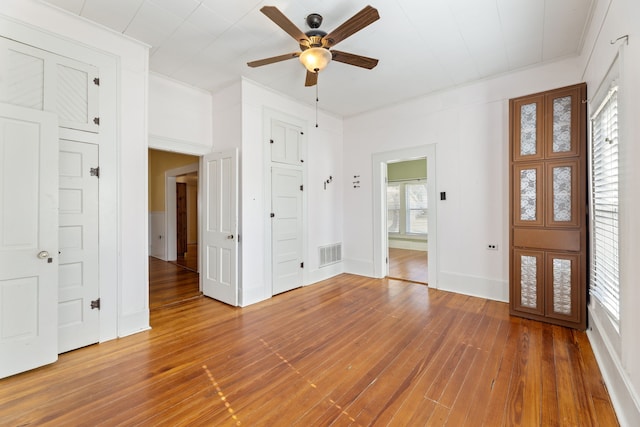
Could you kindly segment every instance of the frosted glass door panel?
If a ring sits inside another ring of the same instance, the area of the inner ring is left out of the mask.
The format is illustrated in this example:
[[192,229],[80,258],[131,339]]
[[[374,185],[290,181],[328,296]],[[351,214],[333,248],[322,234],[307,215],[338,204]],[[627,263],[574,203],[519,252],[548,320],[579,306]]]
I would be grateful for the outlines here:
[[544,314],[544,307],[543,300],[544,290],[543,286],[544,280],[544,253],[539,251],[519,250],[514,250],[513,265],[515,274],[514,278],[515,289],[516,293],[514,301],[517,309],[535,314]]
[[520,226],[533,226],[542,225],[544,219],[542,215],[542,197],[541,199],[543,180],[542,165],[522,166],[519,165],[514,167],[514,176],[516,180],[514,187],[514,223]]
[[552,152],[555,153],[565,153],[571,151],[571,132],[572,102],[571,96],[560,97],[553,100],[553,129]]
[[543,158],[543,146],[541,142],[543,139],[543,125],[544,96],[536,96],[516,101],[512,106],[512,124],[515,134],[515,144],[513,152],[513,161],[524,161],[537,160]]
[[585,124],[580,122],[581,98],[579,87],[571,89],[556,91],[552,94],[547,95],[545,113],[547,124],[545,132],[545,157],[548,159],[564,157],[571,157],[580,155],[579,145],[578,141],[583,137],[585,131]]
[[521,106],[520,117],[520,155],[524,156],[537,155],[537,103],[529,103]]
[[579,166],[577,161],[561,162],[554,161],[547,164],[547,197],[548,208],[546,211],[547,226],[562,226],[564,227],[578,225],[578,213],[579,209],[577,205],[577,171]]
[[520,256],[521,280],[520,279],[521,290],[521,304],[523,307],[536,308],[537,304],[537,261],[536,257],[528,256]]
[[547,271],[546,284],[546,298],[545,307],[547,316],[565,320],[576,321],[579,317],[579,308],[581,305],[580,298],[585,298],[579,295],[579,289],[580,261],[578,255],[562,253],[554,253],[550,252],[546,254]]
[[558,222],[562,221],[565,222],[570,221],[572,216],[571,203],[571,167],[555,167],[552,172],[553,178],[553,211],[554,221]]

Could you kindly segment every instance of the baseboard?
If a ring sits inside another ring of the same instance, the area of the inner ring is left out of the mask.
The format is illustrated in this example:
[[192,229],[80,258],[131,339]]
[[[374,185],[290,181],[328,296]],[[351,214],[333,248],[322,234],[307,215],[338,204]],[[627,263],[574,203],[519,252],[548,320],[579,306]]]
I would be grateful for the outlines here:
[[508,302],[509,298],[508,281],[504,280],[499,280],[475,276],[465,275],[451,272],[441,271],[438,276],[438,289],[473,296],[479,297],[502,302]]
[[409,250],[426,251],[428,250],[428,242],[424,240],[418,241],[419,240],[397,239],[389,239],[388,243],[388,247],[390,248],[405,249]]
[[123,315],[119,316],[118,323],[118,337],[120,338],[131,335],[151,329],[149,322],[149,311],[147,310],[138,313],[127,315]]
[[329,279],[343,273],[344,269],[343,262],[338,262],[309,272],[309,274],[304,285],[305,286],[311,285],[319,282],[325,280]]
[[589,329],[586,331],[599,367],[605,382],[607,389],[621,426],[640,426],[640,398],[635,393],[629,379],[616,354],[605,335],[601,334],[602,326],[597,315],[594,316],[589,306]]
[[374,273],[374,269],[373,262],[369,260],[365,260],[343,259],[344,272],[346,273],[358,275],[368,277],[375,277]]

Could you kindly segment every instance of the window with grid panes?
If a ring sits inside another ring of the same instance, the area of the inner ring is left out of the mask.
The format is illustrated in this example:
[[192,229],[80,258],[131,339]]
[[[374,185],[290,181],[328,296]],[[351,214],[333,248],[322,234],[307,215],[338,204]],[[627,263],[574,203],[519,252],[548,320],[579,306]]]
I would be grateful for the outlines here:
[[399,184],[389,183],[387,186],[387,231],[390,233],[400,233],[400,221],[401,201],[400,186]]
[[387,186],[387,232],[402,235],[426,235],[428,230],[427,223],[427,185],[426,181],[416,181],[398,182],[390,182]]
[[427,234],[427,187],[426,182],[419,182],[417,183],[406,183],[405,186],[406,214],[406,234]]

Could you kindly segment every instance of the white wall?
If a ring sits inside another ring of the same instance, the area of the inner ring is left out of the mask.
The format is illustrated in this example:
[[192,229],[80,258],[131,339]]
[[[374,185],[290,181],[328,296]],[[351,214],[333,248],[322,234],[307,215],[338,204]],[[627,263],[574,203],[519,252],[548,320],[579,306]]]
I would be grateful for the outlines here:
[[[305,132],[306,136],[307,151],[305,183],[306,193],[306,231],[304,284],[310,284],[342,272],[342,264],[335,264],[330,267],[318,269],[317,247],[342,241],[342,225],[340,218],[342,210],[342,186],[345,180],[342,175],[342,120],[320,111],[319,116],[319,127],[315,129],[315,111],[313,107],[293,100],[248,80],[244,79],[214,95],[214,150],[237,147],[241,149],[241,168],[241,271],[242,283],[240,304],[244,306],[272,297],[272,290],[269,269],[268,217],[270,202],[265,190],[265,157],[268,141],[263,134],[263,120],[268,109],[307,123]],[[333,181],[325,191],[322,182],[333,175]]]
[[[621,425],[640,425],[640,334],[637,329],[640,324],[640,288],[637,281],[640,276],[640,201],[637,185],[640,180],[640,169],[637,165],[640,158],[640,103],[640,20],[640,3],[636,0],[612,0],[598,2],[592,23],[588,33],[581,65],[589,90],[589,99],[594,96],[620,48],[623,52],[620,70],[621,78],[619,93],[619,137],[620,179],[619,183],[620,225],[619,259],[620,263],[620,334],[610,333],[608,317],[592,303],[589,308],[589,336],[615,406]],[[629,36],[628,43],[621,41],[611,44],[612,40],[625,35]],[[589,111],[598,107],[589,103]]]
[[148,47],[116,33],[94,25],[85,20],[31,0],[2,0],[0,24],[2,34],[19,41],[98,66],[101,76],[100,112],[101,116],[100,149],[101,180],[100,187],[100,294],[102,305],[100,327],[100,341],[107,340],[149,328],[147,247],[147,107]]
[[212,147],[212,122],[213,118],[212,109],[212,93],[173,80],[151,72],[149,80],[149,147],[167,151],[174,151],[189,154],[199,155],[209,153]]
[[[437,234],[438,266],[429,265],[430,278],[437,273],[438,288],[505,301],[508,297],[508,143],[508,99],[579,82],[577,57],[447,91],[346,119],[344,123],[344,175],[360,175],[361,188],[355,190],[345,183],[344,217],[345,271],[374,276],[373,256],[372,175],[372,154],[436,143],[436,192],[446,192],[446,201],[437,201]],[[498,243],[499,251],[490,251],[485,248],[488,243]]]

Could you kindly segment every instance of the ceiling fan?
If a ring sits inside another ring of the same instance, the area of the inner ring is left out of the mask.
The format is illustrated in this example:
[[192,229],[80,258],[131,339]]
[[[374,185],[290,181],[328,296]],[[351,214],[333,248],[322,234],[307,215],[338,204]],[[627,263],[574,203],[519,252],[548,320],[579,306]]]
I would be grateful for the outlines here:
[[275,6],[264,6],[259,10],[297,41],[300,47],[301,51],[281,55],[249,62],[246,64],[251,67],[257,67],[298,57],[307,70],[305,86],[313,86],[317,84],[318,73],[332,60],[368,69],[374,68],[379,63],[377,59],[362,56],[335,50],[330,50],[333,46],[379,19],[378,10],[371,6],[367,6],[328,34],[320,29],[323,17],[315,12],[307,16],[306,21],[311,30],[303,32],[292,22]]

